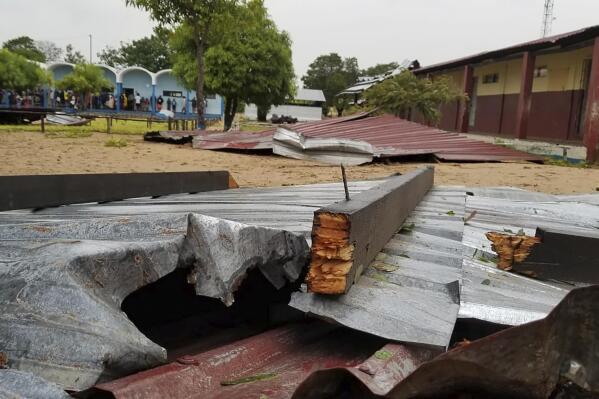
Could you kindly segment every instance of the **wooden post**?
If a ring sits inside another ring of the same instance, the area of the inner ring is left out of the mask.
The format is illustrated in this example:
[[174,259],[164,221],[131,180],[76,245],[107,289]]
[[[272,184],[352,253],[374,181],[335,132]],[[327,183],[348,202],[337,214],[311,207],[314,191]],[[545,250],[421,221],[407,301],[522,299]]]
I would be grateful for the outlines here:
[[517,108],[516,131],[516,137],[519,139],[527,139],[528,126],[531,104],[532,89],[534,77],[535,59],[535,55],[530,52],[525,52],[522,59],[521,78],[521,84],[518,104]]
[[587,99],[584,125],[584,132],[583,141],[587,150],[587,162],[592,163],[596,162],[599,156],[598,152],[599,136],[599,37],[596,37],[594,44],[590,78],[587,90]]
[[172,120],[169,116],[168,121],[168,130],[172,130]]
[[45,133],[45,116],[47,115],[42,115],[41,118],[40,122],[41,128],[41,132],[44,133]]
[[463,86],[463,90],[464,94],[468,96],[468,99],[460,102],[460,106],[459,113],[457,130],[458,132],[467,133],[469,128],[470,112],[470,107],[471,101],[474,95],[473,90],[474,85],[473,68],[471,65],[467,65],[464,67]]

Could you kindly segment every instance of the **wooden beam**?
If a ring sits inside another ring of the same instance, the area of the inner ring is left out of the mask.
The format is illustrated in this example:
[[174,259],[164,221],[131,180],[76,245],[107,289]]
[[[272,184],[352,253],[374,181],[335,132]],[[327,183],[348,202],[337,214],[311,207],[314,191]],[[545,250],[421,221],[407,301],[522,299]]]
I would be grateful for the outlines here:
[[115,201],[129,198],[158,196],[172,194],[197,192],[227,189],[236,184],[227,171],[211,171],[207,172],[147,173],[110,174],[56,175],[16,176],[0,176],[0,211],[34,208],[41,208],[79,203]]
[[394,177],[374,188],[353,196],[350,201],[343,201],[315,211],[312,234],[311,262],[307,278],[308,290],[315,293],[326,294],[345,294],[364,270],[399,229],[405,220],[433,185],[434,168],[423,168],[405,175]]
[[592,163],[596,162],[599,157],[599,151],[598,147],[599,143],[599,38],[596,38],[594,44],[590,78],[587,90],[587,99],[584,126],[584,133],[583,140],[587,150],[587,162]]
[[535,55],[530,52],[525,52],[522,59],[521,78],[521,84],[517,109],[516,124],[516,137],[519,139],[527,139],[528,125],[531,106],[532,88],[534,79]]
[[498,267],[504,270],[509,270],[535,278],[593,284],[599,284],[599,235],[584,235],[578,232],[575,233],[538,228],[534,237],[509,235],[501,233],[487,233],[487,237],[493,242],[492,248],[498,253],[499,259]]
[[467,133],[469,128],[470,112],[470,105],[474,94],[473,92],[474,84],[473,67],[470,65],[466,65],[464,68],[463,83],[463,93],[469,97],[464,100],[460,101],[460,106],[459,111],[457,131],[463,133]]

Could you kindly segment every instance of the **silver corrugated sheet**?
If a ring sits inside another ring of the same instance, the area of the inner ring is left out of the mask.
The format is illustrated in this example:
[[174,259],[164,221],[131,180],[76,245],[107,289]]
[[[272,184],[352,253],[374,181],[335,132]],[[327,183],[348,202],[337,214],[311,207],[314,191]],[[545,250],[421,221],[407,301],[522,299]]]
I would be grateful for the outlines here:
[[[311,229],[313,210],[345,197],[342,184],[321,185],[266,189],[240,189],[217,192],[135,199],[105,204],[85,204],[50,208],[34,212],[26,210],[0,213],[0,351],[7,354],[10,367],[33,373],[69,389],[79,390],[101,382],[166,362],[166,351],[143,335],[120,309],[122,301],[132,292],[163,277],[181,267],[189,268],[198,294],[219,298],[229,305],[234,299],[233,293],[250,268],[257,267],[276,288],[297,279],[306,262],[308,251],[306,237]],[[378,182],[351,184],[352,194],[370,187]]]
[[347,294],[337,297],[323,296],[310,293],[294,293],[290,305],[302,311],[332,320],[348,327],[397,341],[420,344],[445,349],[449,343],[459,309],[459,281],[461,277],[462,246],[461,241],[462,221],[461,216],[464,211],[465,191],[448,188],[431,190],[407,220],[402,230],[394,236]]

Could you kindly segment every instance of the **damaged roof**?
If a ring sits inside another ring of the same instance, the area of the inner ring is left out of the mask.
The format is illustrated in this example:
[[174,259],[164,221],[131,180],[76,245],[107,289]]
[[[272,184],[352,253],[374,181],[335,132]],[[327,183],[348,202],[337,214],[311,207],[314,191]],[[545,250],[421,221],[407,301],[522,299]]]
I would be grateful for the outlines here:
[[[357,376],[365,372],[381,386],[375,389],[367,384],[369,394],[381,395],[394,389],[404,393],[398,384],[421,364],[447,349],[456,323],[464,318],[510,326],[545,318],[573,287],[559,282],[541,281],[496,269],[489,245],[483,238],[486,231],[530,229],[545,224],[566,229],[598,229],[599,211],[593,196],[551,196],[506,188],[476,189],[461,187],[434,187],[370,265],[356,285],[344,297],[324,298],[301,292],[294,293],[290,305],[346,328],[316,321],[311,324],[289,324],[246,339],[219,346],[165,366],[167,351],[144,336],[121,310],[121,302],[130,293],[178,270],[187,269],[196,293],[230,304],[247,269],[256,267],[275,288],[299,280],[308,253],[314,210],[345,198],[342,184],[322,184],[292,187],[243,189],[131,199],[113,203],[72,205],[35,211],[25,210],[0,213],[0,248],[5,255],[0,260],[0,352],[8,351],[8,365],[78,392],[100,383],[95,392],[113,392],[116,397],[162,397],[166,388],[170,397],[189,397],[191,387],[206,397],[289,397],[308,376],[330,368]],[[470,352],[467,346],[455,359],[448,353],[435,371],[450,368],[454,361],[472,359],[473,369],[486,365],[485,346],[477,346]],[[378,186],[381,181],[350,182],[350,195]],[[326,385],[311,378],[296,393],[317,391]],[[536,342],[523,332],[518,345],[535,345],[550,337],[541,334]],[[396,362],[404,367],[402,373],[385,368]],[[570,309],[550,318],[569,320]],[[430,375],[424,368],[422,377],[407,377],[413,382]],[[581,302],[589,309],[591,295]],[[507,373],[510,382],[518,380],[513,373]],[[506,341],[488,340],[486,346]],[[484,369],[494,378],[499,378],[492,370]],[[0,373],[0,385],[7,374]]]

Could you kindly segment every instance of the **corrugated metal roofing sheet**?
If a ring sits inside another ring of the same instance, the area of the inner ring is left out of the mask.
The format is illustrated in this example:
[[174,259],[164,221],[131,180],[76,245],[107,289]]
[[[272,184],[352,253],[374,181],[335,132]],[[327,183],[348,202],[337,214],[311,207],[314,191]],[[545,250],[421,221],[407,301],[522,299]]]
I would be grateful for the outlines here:
[[[374,147],[374,157],[393,157],[434,154],[438,159],[452,161],[512,161],[519,160],[542,161],[540,157],[508,148],[472,139],[457,133],[449,132],[405,120],[389,115],[366,117],[354,120],[349,120],[334,124],[316,124],[308,123],[285,127],[280,127],[279,130],[284,130],[295,133],[302,138],[329,138],[358,140],[368,142]],[[281,143],[279,144],[291,152],[295,148]],[[296,150],[298,157],[302,154],[302,150]],[[342,156],[344,152],[340,151],[338,155]],[[317,153],[314,158],[318,159]]]
[[384,345],[385,341],[375,337],[345,329],[341,329],[321,322],[312,322],[286,326],[197,355],[183,357],[175,363],[140,373],[112,382],[99,385],[93,389],[94,394],[110,393],[112,397],[121,399],[132,398],[167,398],[227,399],[231,398],[246,399],[289,399],[299,384],[314,371],[334,367],[354,367],[363,362]]
[[442,70],[450,69],[469,64],[478,63],[487,60],[504,57],[526,51],[537,51],[553,47],[557,45],[566,46],[592,39],[599,35],[599,24],[569,32],[538,39],[518,44],[495,50],[480,53],[469,56],[426,66],[413,71],[417,74],[429,73]]
[[335,321],[348,327],[407,344],[420,344],[445,350],[451,338],[459,307],[459,282],[461,278],[462,245],[461,241],[463,225],[462,218],[466,193],[448,188],[431,190],[406,221],[402,230],[393,237],[348,293],[337,297],[324,296],[310,293],[294,293],[290,305],[302,311]]
[[[395,157],[419,155],[434,155],[439,159],[449,161],[477,161],[482,162],[505,161],[542,161],[541,157],[504,147],[472,139],[460,134],[446,131],[401,119],[390,115],[372,116],[366,112],[352,116],[298,124],[281,126],[278,130],[288,135],[298,135],[298,140],[302,142],[305,138],[326,139],[326,147],[320,150],[325,157],[344,157],[344,152],[340,150],[330,151],[332,140],[356,140],[371,144],[374,148],[373,157]],[[271,150],[273,146],[273,138],[276,128],[262,132],[255,133],[245,132],[236,132],[218,133],[202,132],[193,137],[193,148],[215,150],[227,149],[242,150]],[[318,159],[318,148],[313,148],[308,154],[297,148],[281,142],[277,142],[281,150],[275,152],[301,159],[308,157]]]

